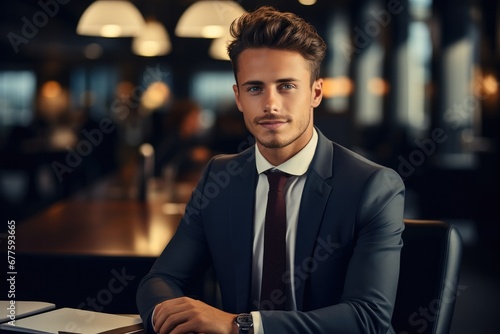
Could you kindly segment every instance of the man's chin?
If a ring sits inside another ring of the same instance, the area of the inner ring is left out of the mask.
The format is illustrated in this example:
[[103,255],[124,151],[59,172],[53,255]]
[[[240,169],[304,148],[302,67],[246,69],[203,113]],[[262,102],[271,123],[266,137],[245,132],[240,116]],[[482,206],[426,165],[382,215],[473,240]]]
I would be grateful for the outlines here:
[[262,146],[268,149],[279,149],[284,147],[285,146],[280,143],[264,143],[266,144],[262,144]]
[[277,139],[272,139],[270,140],[258,140],[262,147],[269,149],[279,149],[284,147],[287,145],[284,141]]

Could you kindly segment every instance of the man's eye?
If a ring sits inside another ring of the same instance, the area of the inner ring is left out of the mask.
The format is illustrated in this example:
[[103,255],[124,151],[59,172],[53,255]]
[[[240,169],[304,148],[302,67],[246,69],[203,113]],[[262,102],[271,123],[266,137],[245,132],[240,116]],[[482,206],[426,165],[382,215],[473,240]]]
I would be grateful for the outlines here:
[[262,90],[261,87],[255,86],[250,86],[252,87],[248,87],[247,91],[250,92],[260,92]]
[[296,88],[295,87],[295,85],[291,84],[282,84],[280,88],[284,90],[288,90]]

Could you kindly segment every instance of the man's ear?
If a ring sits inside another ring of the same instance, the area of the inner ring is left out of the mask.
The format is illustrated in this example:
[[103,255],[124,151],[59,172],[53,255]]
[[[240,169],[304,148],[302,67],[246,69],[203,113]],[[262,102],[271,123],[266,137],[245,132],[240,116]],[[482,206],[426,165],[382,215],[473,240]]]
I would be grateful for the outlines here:
[[239,88],[237,84],[234,84],[233,86],[233,90],[235,98],[236,103],[238,108],[241,113],[243,110],[241,106],[241,104],[239,92]]
[[320,78],[313,82],[312,88],[311,103],[311,107],[316,108],[321,103],[323,94],[323,80],[324,79]]

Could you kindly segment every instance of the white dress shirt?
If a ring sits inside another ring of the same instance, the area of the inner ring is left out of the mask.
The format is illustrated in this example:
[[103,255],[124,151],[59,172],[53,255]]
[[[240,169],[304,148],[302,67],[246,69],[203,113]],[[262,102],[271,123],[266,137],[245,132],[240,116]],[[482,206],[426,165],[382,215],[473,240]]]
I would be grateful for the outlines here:
[[[259,306],[261,288],[264,245],[264,236],[265,218],[269,186],[266,175],[263,173],[270,169],[277,169],[290,175],[284,187],[286,206],[287,228],[286,234],[287,256],[287,260],[286,269],[290,272],[291,282],[287,285],[290,289],[287,295],[291,297],[291,301],[285,302],[294,310],[296,310],[296,301],[295,292],[292,288],[294,285],[294,259],[295,253],[296,235],[301,198],[307,175],[306,174],[315,152],[318,140],[318,135],[314,128],[312,138],[306,146],[291,158],[278,166],[275,166],[268,162],[260,152],[256,144],[255,148],[256,166],[258,174],[258,180],[255,197],[253,258],[252,269],[252,305]],[[255,334],[263,334],[262,322],[259,311],[251,312],[253,320]]]

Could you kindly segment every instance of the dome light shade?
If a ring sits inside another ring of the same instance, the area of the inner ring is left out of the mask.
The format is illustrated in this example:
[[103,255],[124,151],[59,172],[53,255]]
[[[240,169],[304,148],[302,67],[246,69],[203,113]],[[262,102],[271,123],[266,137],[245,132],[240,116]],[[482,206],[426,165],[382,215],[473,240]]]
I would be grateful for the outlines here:
[[155,20],[151,20],[146,22],[146,26],[139,35],[135,37],[132,43],[132,49],[134,53],[141,56],[150,57],[159,56],[168,54],[171,50],[171,42],[168,34],[166,30],[163,25],[159,22]]
[[299,0],[299,3],[306,6],[314,5],[317,1],[318,0]]
[[144,19],[139,11],[133,4],[128,1],[114,0],[97,0],[88,7],[82,15],[77,26],[77,33],[81,35],[97,36],[113,38],[114,37],[128,37],[137,36],[145,26]]
[[220,38],[227,34],[230,24],[237,18],[246,12],[238,3],[228,0],[208,0],[206,1],[198,1],[191,5],[182,15],[178,22],[175,30],[175,34],[180,37]]
[[219,60],[230,60],[229,56],[227,52],[227,45],[232,37],[228,34],[227,33],[224,37],[218,38],[213,40],[210,46],[209,51],[209,55],[213,58]]

